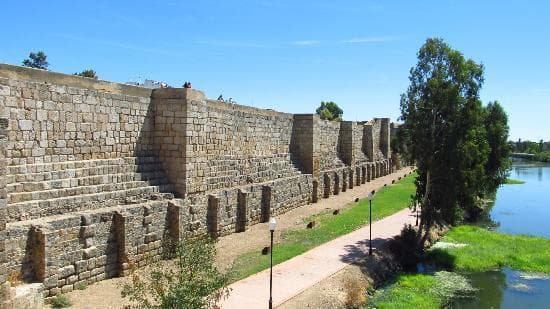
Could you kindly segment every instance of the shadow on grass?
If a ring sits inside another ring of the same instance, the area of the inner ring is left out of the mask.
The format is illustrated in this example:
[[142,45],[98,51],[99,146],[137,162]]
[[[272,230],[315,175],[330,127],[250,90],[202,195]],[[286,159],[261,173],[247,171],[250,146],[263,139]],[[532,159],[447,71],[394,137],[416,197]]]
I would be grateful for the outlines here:
[[440,269],[451,271],[455,269],[456,265],[456,257],[452,255],[447,251],[442,249],[433,249],[427,251],[423,259],[423,263],[434,266]]
[[[398,271],[404,270],[397,257],[389,250],[391,238],[377,238],[372,239],[373,255],[369,257],[369,240],[367,239],[356,242],[355,244],[346,246],[346,253],[340,257],[342,262],[359,267],[362,273],[373,280],[373,287],[377,288],[381,286],[391,284],[393,275]],[[455,269],[456,263],[456,257],[441,249],[433,249],[427,251],[420,259],[424,269],[438,269],[451,271]],[[414,273],[416,271],[409,270]]]

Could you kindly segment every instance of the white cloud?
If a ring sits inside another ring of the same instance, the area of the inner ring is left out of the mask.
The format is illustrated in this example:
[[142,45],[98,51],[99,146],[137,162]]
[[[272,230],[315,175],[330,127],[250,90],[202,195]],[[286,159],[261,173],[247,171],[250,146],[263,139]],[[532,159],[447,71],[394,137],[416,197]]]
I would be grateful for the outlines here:
[[221,40],[201,40],[203,41],[198,41],[196,42],[197,44],[213,46],[220,47],[224,47],[245,48],[268,48],[269,46],[265,44],[254,42],[239,41]]
[[295,41],[291,42],[292,45],[305,46],[316,45],[320,44],[320,41],[314,40],[302,40],[300,41]]
[[377,43],[393,41],[397,39],[397,37],[389,36],[381,36],[379,37],[362,37],[354,38],[342,41],[340,42],[343,43],[354,44],[373,43]]

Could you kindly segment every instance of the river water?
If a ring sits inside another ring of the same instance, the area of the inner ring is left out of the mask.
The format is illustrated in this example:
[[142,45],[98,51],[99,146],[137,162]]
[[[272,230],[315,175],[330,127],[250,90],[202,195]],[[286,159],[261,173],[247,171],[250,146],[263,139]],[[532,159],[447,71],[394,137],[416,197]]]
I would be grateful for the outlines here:
[[[500,232],[515,234],[526,234],[550,238],[550,165],[530,164],[514,164],[510,174],[510,178],[525,181],[525,184],[505,185],[498,189],[494,205],[490,214],[491,226]],[[476,298],[460,299],[454,302],[452,308],[550,308],[550,275],[525,273],[506,268],[501,271],[495,271],[469,274],[467,276],[479,291]]]
[[525,181],[525,184],[509,185],[504,185],[498,189],[494,205],[491,212],[491,219],[498,225],[497,230],[501,232],[515,234],[526,234],[550,238],[550,165],[520,164],[515,164],[512,168],[509,178]]

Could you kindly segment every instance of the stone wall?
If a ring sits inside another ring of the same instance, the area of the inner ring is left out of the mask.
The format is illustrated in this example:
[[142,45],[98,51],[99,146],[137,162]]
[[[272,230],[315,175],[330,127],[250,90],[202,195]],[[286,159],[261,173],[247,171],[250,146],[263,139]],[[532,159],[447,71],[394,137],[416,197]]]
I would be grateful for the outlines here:
[[364,147],[363,142],[365,141],[364,132],[364,125],[361,123],[354,123],[352,129],[353,149],[352,149],[354,157],[354,161],[357,163],[367,162],[369,159],[364,151],[363,152]]
[[15,284],[42,284],[36,289],[48,297],[72,290],[80,283],[91,283],[111,277],[127,275],[132,269],[160,259],[163,241],[175,241],[188,234],[208,233],[213,237],[246,230],[249,225],[267,221],[271,217],[361,185],[390,171],[390,128],[388,119],[377,119],[367,122],[335,122],[322,120],[315,114],[290,114],[209,100],[198,90],[169,88],[152,90],[20,67],[0,65],[0,119],[0,150],[5,146],[6,151],[0,151],[0,287],[9,279]]
[[[58,85],[57,78],[61,74],[47,73],[45,81],[10,79],[12,66],[0,65],[0,105],[4,105],[3,115],[9,119],[6,150],[9,163],[13,165],[59,162],[80,160],[114,158],[133,155],[145,155],[153,153],[151,138],[153,119],[150,115],[150,91],[135,87],[122,86],[115,92],[108,92],[96,89],[90,89],[90,84],[101,84],[89,79],[76,77],[69,79],[74,82]],[[37,70],[28,69],[29,75],[36,73],[40,76],[46,74]]]
[[[6,171],[7,161],[5,157],[5,146],[7,135],[8,120],[5,118],[0,118],[0,308],[2,305],[2,300],[8,297],[3,294],[7,293],[6,280],[7,282],[7,269],[5,263],[7,263],[5,249],[7,216],[7,193],[5,188],[6,184]],[[0,114],[4,114],[1,112],[4,107],[0,105]]]
[[162,89],[162,91],[153,91],[151,103],[153,104],[154,116],[154,148],[163,165],[169,179],[174,184],[175,189],[179,196],[184,196],[187,189],[187,185],[186,181],[187,175],[186,163],[187,127],[186,119],[187,111],[187,91],[176,91],[176,89]]
[[325,170],[345,166],[340,157],[340,122],[323,120],[319,120],[319,132],[318,130],[319,140],[320,166],[321,170]]
[[194,127],[191,131],[195,134],[204,134],[206,138],[199,138],[197,147],[204,147],[205,150],[193,153],[206,158],[207,164],[202,175],[206,178],[206,191],[214,190],[254,183],[264,182],[273,179],[288,177],[299,172],[292,164],[290,150],[290,144],[292,132],[292,115],[210,100],[206,100],[202,112],[193,117],[193,122],[205,122],[200,126]]
[[140,267],[160,259],[162,238],[171,227],[167,223],[167,217],[172,201],[162,201],[152,201],[144,204],[119,207],[112,209],[84,212],[13,224],[8,231],[6,246],[6,253],[8,257],[7,273],[25,282],[43,282],[46,296],[53,296],[59,293],[73,290],[80,283],[90,284],[108,278],[125,275],[133,268]]

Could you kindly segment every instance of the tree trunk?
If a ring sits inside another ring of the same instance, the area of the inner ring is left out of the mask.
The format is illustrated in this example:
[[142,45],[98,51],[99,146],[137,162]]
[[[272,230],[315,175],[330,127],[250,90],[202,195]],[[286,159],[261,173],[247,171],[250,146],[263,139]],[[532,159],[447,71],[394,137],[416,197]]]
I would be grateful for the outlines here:
[[428,199],[430,191],[430,187],[431,177],[430,169],[428,167],[426,174],[426,182],[425,191],[423,199],[421,203],[421,215],[418,233],[417,238],[417,245],[421,248],[429,234],[430,226],[429,221],[431,220],[426,220],[424,211],[429,207],[425,207],[428,203]]

